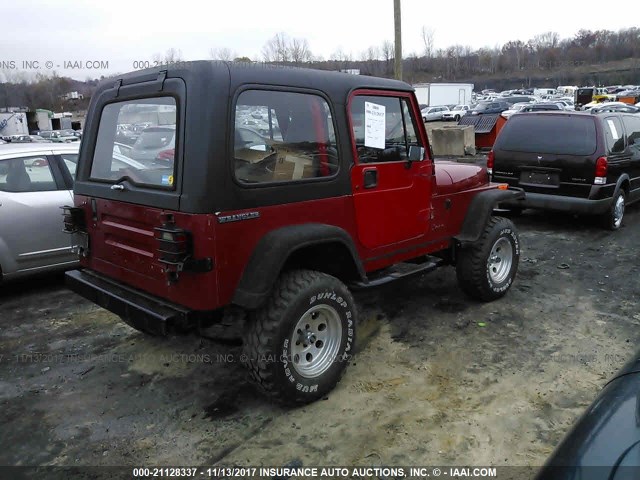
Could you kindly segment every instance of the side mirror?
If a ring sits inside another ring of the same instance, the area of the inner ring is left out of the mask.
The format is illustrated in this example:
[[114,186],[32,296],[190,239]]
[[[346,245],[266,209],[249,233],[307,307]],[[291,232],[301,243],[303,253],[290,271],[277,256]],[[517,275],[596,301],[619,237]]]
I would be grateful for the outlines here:
[[408,159],[407,159],[409,162],[420,161],[424,159],[425,150],[424,147],[414,145],[410,145],[412,146],[409,146]]

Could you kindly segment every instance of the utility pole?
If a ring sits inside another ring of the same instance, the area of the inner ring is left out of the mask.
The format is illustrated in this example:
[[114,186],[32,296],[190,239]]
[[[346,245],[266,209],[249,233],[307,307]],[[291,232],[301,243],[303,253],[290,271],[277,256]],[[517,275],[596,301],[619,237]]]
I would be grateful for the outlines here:
[[395,39],[395,47],[394,70],[394,75],[396,79],[401,80],[403,76],[402,69],[402,52],[401,29],[401,0],[394,0],[394,17]]

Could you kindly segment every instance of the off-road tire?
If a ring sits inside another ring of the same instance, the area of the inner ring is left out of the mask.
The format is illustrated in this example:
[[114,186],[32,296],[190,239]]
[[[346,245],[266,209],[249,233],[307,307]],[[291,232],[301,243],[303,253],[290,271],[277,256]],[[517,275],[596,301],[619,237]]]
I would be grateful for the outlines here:
[[[458,282],[462,290],[472,298],[483,301],[491,301],[499,298],[506,294],[515,279],[520,255],[520,244],[517,232],[512,222],[508,219],[501,217],[491,217],[486,226],[480,238],[472,245],[459,251],[457,260],[456,271]],[[506,257],[496,263],[496,258]],[[511,259],[509,265],[507,256]]]
[[[336,278],[320,272],[307,270],[294,270],[282,274],[275,284],[272,295],[261,309],[250,312],[243,339],[242,362],[248,369],[253,380],[269,396],[282,404],[305,404],[326,396],[338,383],[351,357],[355,344],[356,307],[352,295],[344,284]],[[313,371],[307,370],[304,376],[304,368],[310,368],[317,359],[321,370],[315,376]],[[326,340],[320,347],[313,333]],[[301,348],[307,348],[309,338],[307,354],[300,356]],[[314,352],[310,361],[308,355],[310,351]],[[300,342],[303,337],[308,340]]]
[[[626,192],[621,188],[614,194],[611,205],[606,212],[600,218],[601,223],[604,228],[614,231],[620,229],[623,221],[626,203]],[[617,205],[621,198],[621,213],[617,209]]]

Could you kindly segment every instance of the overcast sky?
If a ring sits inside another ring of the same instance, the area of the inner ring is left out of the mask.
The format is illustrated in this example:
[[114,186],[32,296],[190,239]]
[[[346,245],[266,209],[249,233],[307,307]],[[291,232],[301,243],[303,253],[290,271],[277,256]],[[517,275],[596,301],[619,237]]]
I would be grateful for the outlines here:
[[[65,0],[7,0],[1,7],[2,25],[0,32],[0,70],[21,71],[24,61],[38,61],[37,68],[32,64],[31,72],[55,71],[60,75],[79,79],[134,70],[136,60],[149,60],[171,48],[181,50],[183,60],[209,59],[211,48],[229,48],[238,55],[260,60],[263,45],[277,33],[283,32],[291,37],[306,38],[313,54],[328,59],[338,48],[357,59],[371,45],[379,46],[386,40],[393,41],[393,0],[266,0],[152,1],[114,0],[90,2]],[[455,1],[402,0],[403,39],[404,55],[423,52],[421,30],[423,25],[434,30],[435,49],[458,44],[479,48],[500,45],[510,40],[526,41],[536,35],[548,31],[558,32],[561,38],[573,36],[580,28],[616,30],[633,26],[635,17],[615,10],[600,16],[585,2],[540,0],[529,2],[498,0],[485,2],[461,0]],[[79,62],[96,61],[108,62],[109,70],[79,68]],[[73,63],[74,68],[65,68],[65,61]],[[7,65],[12,60],[16,66]]]

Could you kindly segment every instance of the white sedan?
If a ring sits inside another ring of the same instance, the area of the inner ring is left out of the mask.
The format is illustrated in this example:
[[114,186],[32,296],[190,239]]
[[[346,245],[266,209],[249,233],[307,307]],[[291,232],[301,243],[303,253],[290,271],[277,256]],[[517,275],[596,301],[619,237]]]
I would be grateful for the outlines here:
[[443,112],[442,119],[445,120],[450,120],[459,121],[461,117],[467,114],[470,109],[470,105],[458,105],[448,111]]
[[533,104],[530,102],[522,102],[520,103],[516,103],[512,105],[510,109],[504,111],[500,114],[505,118],[509,119],[508,118],[514,114],[520,112],[524,108]]

